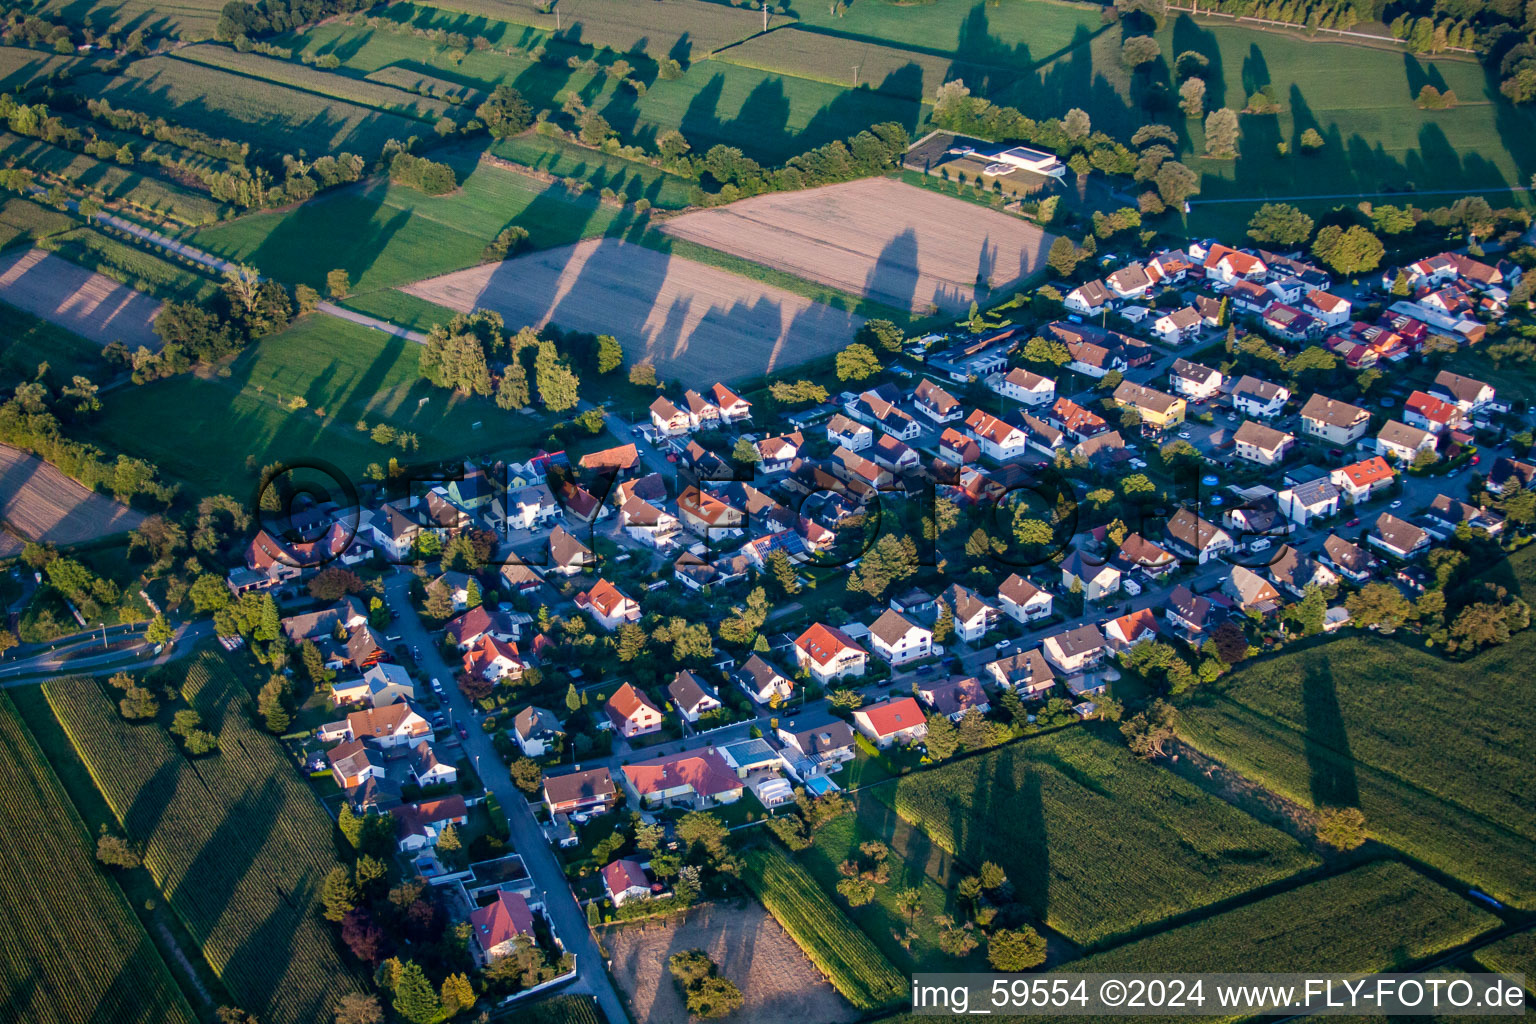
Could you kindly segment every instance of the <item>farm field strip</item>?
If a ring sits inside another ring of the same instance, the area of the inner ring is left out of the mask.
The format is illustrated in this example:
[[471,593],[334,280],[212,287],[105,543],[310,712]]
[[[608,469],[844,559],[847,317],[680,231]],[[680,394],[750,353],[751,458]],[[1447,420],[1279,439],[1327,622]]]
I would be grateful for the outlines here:
[[14,161],[16,166],[61,178],[106,197],[191,226],[210,223],[218,219],[222,205],[204,193],[192,190],[155,175],[142,173],[38,140],[0,130],[0,160]]
[[144,516],[104,496],[88,489],[45,461],[8,445],[0,445],[0,517],[18,533],[30,539],[65,546],[126,532],[139,526]]
[[569,331],[616,332],[616,325],[632,325],[616,334],[630,362],[653,362],[659,375],[686,379],[702,372],[726,381],[753,376],[836,352],[862,319],[786,291],[689,260],[612,239],[593,240],[420,281],[403,289],[407,293],[464,313],[482,307],[500,312],[509,323],[542,326],[552,322]]
[[1536,992],[1536,930],[1529,930],[1508,936],[1478,950],[1474,955],[1477,962],[1489,970],[1502,973],[1520,973],[1525,975],[1527,991]]
[[166,897],[234,997],[271,1024],[308,1024],[324,1015],[332,1002],[353,984],[318,916],[320,883],[336,862],[332,844],[333,826],[274,740],[251,725],[249,699],[219,656],[205,653],[189,666],[182,694],[221,741],[218,753],[189,762],[162,728],[124,723],[96,680],[72,676],[43,685],[48,702],[130,839],[143,844],[144,860]]
[[103,346],[120,339],[132,352],[141,346],[157,350],[161,343],[151,326],[162,305],[157,299],[38,248],[18,250],[0,257],[0,300],[82,336]]
[[857,1008],[866,1011],[890,1005],[903,997],[906,981],[806,872],[773,845],[745,850],[743,880],[836,988]]
[[0,907],[7,940],[0,944],[0,1001],[9,1019],[36,1024],[89,1024],[108,1020],[125,1024],[196,1024],[197,1019],[158,952],[121,893],[94,859],[92,839],[52,769],[19,717],[10,697],[0,693],[0,775],[5,781],[5,799],[0,802]]
[[176,50],[176,59],[187,61],[309,92],[318,96],[334,98],[424,121],[433,121],[445,115],[451,104],[386,84],[364,81],[319,69],[297,62],[278,59],[255,53],[244,53],[216,44],[201,44]]
[[978,281],[998,290],[1039,270],[1054,236],[1022,219],[885,178],[872,178],[806,190],[759,196],[714,209],[688,213],[662,223],[663,232],[902,309],[920,312],[933,308],[962,312],[979,296]]
[[135,290],[164,300],[206,302],[218,293],[218,285],[212,277],[157,255],[160,250],[141,248],[88,226],[46,238],[38,247],[94,272],[99,273]]
[[1083,728],[1019,742],[986,754],[910,776],[867,791],[972,868],[989,859],[1003,867],[1019,896],[1050,926],[1078,944],[1093,945],[1294,875],[1317,864],[1317,859],[1289,837],[1174,776],[1133,758],[1119,743]]
[[73,0],[46,0],[38,6],[37,12],[65,22],[90,24],[100,36],[110,31],[111,35],[125,34],[139,27],[189,40],[213,37],[223,3],[218,0],[93,0],[85,5]]
[[622,0],[566,0],[558,24],[554,14],[541,12],[534,3],[515,0],[446,0],[433,6],[480,18],[529,26],[550,33],[554,40],[612,49],[621,52],[639,51],[659,58],[681,51],[681,60],[696,60],[728,44],[744,39],[761,30],[762,18],[759,11],[700,0],[654,0],[640,5]]

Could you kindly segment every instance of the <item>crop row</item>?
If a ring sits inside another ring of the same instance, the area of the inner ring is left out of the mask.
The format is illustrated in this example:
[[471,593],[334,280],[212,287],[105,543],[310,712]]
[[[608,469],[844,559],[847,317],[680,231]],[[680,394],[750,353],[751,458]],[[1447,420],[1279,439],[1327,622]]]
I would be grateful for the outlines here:
[[846,916],[808,874],[776,847],[761,847],[746,851],[744,879],[764,905],[843,996],[862,1011],[889,1005],[902,997],[906,982],[885,957]]
[[93,859],[89,834],[8,697],[0,693],[0,820],[0,916],[6,936],[0,947],[0,1017],[37,1024],[77,1024],[105,1020],[129,1024],[195,1024],[196,1020],[156,949],[120,893]]
[[56,176],[100,195],[191,225],[211,223],[219,219],[220,205],[208,196],[188,190],[165,180],[43,142],[0,130],[0,159],[17,167]]
[[1093,944],[1267,884],[1317,863],[1297,842],[1168,772],[1135,760],[1121,744],[1086,730],[1072,730],[1004,747],[987,754],[903,778],[894,786],[870,791],[972,868],[987,860],[1003,866],[1021,900],[1043,914],[1048,924],[1080,944]]
[[45,696],[129,837],[143,844],[145,861],[174,909],[237,1000],[271,1024],[317,1020],[351,981],[316,910],[320,885],[335,862],[332,843],[333,825],[298,778],[272,738],[250,725],[248,698],[219,657],[205,654],[189,668],[182,693],[219,738],[219,753],[188,761],[161,727],[124,723],[94,680],[69,678],[44,685]]

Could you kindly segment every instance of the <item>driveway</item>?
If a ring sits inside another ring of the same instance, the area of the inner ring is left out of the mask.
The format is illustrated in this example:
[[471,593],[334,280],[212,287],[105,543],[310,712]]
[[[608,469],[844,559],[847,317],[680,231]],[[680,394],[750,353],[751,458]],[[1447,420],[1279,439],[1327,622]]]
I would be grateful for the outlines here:
[[464,723],[469,734],[462,744],[487,789],[497,797],[507,814],[513,849],[521,856],[532,879],[544,894],[546,911],[565,948],[577,957],[578,977],[567,990],[594,995],[611,1024],[625,1024],[629,1018],[603,964],[602,957],[588,927],[585,912],[581,909],[524,796],[511,782],[507,766],[477,723],[469,704],[453,682],[455,672],[442,658],[437,644],[425,628],[409,599],[410,573],[397,571],[385,581],[385,598],[397,616],[394,627],[406,645],[420,649],[420,674],[443,682],[444,700],[451,721]]

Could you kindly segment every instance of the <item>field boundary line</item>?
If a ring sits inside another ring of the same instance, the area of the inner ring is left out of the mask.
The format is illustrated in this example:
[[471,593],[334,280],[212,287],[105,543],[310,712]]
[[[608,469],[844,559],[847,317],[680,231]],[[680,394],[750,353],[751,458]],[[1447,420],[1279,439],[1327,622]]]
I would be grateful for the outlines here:
[[[166,59],[176,61],[185,65],[207,69],[249,82],[267,84],[301,93],[333,103],[338,103],[377,113],[396,116],[424,124],[430,123],[427,119],[409,111],[382,107],[356,99],[344,98],[292,82],[264,77],[250,72],[185,57],[177,53],[165,54]],[[398,88],[373,82],[368,84],[386,88]],[[360,81],[346,76],[337,76],[350,81]],[[398,90],[407,95],[418,96],[405,90]]]

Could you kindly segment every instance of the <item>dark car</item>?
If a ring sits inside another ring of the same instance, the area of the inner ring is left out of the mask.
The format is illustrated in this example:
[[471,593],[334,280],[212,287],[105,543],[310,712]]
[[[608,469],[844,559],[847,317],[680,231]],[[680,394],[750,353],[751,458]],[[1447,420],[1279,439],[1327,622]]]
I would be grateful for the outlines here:
[[467,740],[468,733],[467,729],[463,723],[461,722],[456,723],[456,729],[462,741],[463,740]]

